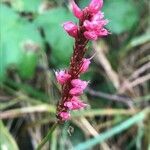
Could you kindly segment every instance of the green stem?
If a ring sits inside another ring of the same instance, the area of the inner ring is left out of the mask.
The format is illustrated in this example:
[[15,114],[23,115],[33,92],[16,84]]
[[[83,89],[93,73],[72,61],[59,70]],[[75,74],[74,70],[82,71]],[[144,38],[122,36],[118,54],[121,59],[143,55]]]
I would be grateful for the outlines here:
[[50,129],[47,134],[43,139],[39,145],[38,146],[36,150],[41,150],[42,148],[49,139],[50,138],[51,138],[53,132],[56,128],[58,124],[57,122],[55,123],[54,124]]

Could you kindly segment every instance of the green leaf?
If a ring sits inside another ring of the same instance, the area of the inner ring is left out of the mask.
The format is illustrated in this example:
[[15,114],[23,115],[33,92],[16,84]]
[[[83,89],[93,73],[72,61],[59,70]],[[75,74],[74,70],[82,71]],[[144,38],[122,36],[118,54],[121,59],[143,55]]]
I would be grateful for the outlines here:
[[7,129],[4,125],[2,121],[0,119],[0,149],[3,150],[19,150],[17,145],[14,139],[11,135]]
[[104,6],[103,10],[105,14],[105,18],[106,18],[110,21],[108,25],[109,30],[113,33],[119,34],[126,31],[130,30],[137,22],[139,18],[138,13],[138,9],[133,1],[134,0],[105,0],[104,2]]
[[1,39],[0,44],[0,64],[1,62],[0,71],[0,79],[4,78],[6,71],[6,70],[10,65],[12,66],[13,65],[19,69],[19,70],[25,72],[22,74],[26,75],[23,77],[31,77],[33,74],[37,60],[34,58],[37,57],[37,50],[40,50],[42,46],[42,40],[40,35],[35,25],[22,18],[10,8],[2,4],[1,3],[0,16],[1,26],[0,35]]
[[111,137],[123,131],[136,124],[142,121],[146,116],[148,112],[148,109],[144,109],[146,110],[142,111],[139,113],[135,115],[127,120],[112,128],[103,133],[102,133],[95,137],[83,143],[81,143],[75,147],[74,146],[74,150],[85,150],[94,146],[97,144],[99,144],[105,141]]
[[33,76],[34,74],[38,59],[38,57],[35,53],[35,52],[31,50],[32,51],[23,52],[21,58],[22,56],[22,58],[19,64],[19,71],[20,75],[24,78],[29,78]]
[[73,20],[73,17],[71,13],[64,8],[55,8],[57,9],[52,9],[41,15],[35,20],[35,22],[38,26],[43,28],[46,38],[47,41],[50,45],[52,49],[51,60],[51,62],[57,66],[58,67],[64,67],[68,66],[70,57],[71,53],[72,55],[73,47],[73,38],[69,37],[65,32],[62,27],[62,23],[63,23],[66,21]]

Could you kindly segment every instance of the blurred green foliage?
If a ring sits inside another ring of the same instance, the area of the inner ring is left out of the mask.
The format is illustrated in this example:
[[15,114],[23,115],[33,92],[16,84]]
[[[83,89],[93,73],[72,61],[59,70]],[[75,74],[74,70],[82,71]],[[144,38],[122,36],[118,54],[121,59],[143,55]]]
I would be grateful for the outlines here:
[[74,148],[74,150],[86,150],[94,146],[94,145],[102,143],[102,142],[116,134],[117,134],[127,129],[131,126],[142,121],[145,117],[148,111],[149,110],[145,110],[141,112],[132,117],[125,121],[121,123],[117,126],[115,126],[115,127],[108,130],[107,132],[99,134],[99,135],[94,138],[82,143],[81,143]]
[[0,78],[4,78],[6,71],[6,70],[11,64],[19,70],[22,77],[29,77],[33,76],[37,61],[37,51],[39,51],[42,47],[42,39],[35,25],[36,24],[31,23],[25,19],[20,17],[19,14],[18,14],[4,4],[1,4],[0,11],[1,28],[0,33],[1,37],[0,52],[0,61],[1,65],[0,70]]
[[135,3],[131,0],[125,0],[127,1],[121,0],[118,1],[114,0],[110,0],[112,1],[106,0],[106,2],[103,9],[105,14],[106,18],[108,18],[109,21],[110,19],[110,23],[108,25],[109,30],[110,28],[110,32],[118,34],[123,33],[123,32],[131,30],[131,29],[139,20],[139,12],[138,8]]
[[50,59],[53,64],[59,68],[60,67],[66,67],[68,66],[70,57],[72,53],[73,41],[73,39],[69,37],[68,36],[64,31],[62,27],[63,22],[71,20],[73,20],[73,16],[72,15],[69,11],[62,7],[60,7],[58,8],[52,9],[43,14],[38,16],[35,20],[34,22],[36,23],[38,27],[40,27],[44,30],[45,36],[46,41],[50,44],[51,48],[52,48],[51,59]]
[[7,129],[4,125],[2,121],[0,119],[0,149],[3,150],[7,149],[8,150],[19,150],[17,145],[14,139],[11,135]]
[[25,11],[23,12],[38,12],[38,9],[42,1],[40,0],[14,0],[12,1],[11,2],[12,8],[17,11],[21,12]]

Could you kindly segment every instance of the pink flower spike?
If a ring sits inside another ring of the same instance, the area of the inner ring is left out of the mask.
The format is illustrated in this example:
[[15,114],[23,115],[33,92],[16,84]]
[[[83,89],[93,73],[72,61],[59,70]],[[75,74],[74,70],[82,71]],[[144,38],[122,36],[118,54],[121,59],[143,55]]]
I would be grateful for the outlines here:
[[80,80],[81,79],[73,79],[71,82],[71,83],[74,88],[78,88],[84,90],[87,86],[89,82]]
[[56,78],[58,83],[62,84],[61,85],[67,82],[71,77],[71,75],[67,73],[63,70],[59,71],[61,72],[55,72]]
[[92,0],[88,7],[90,12],[91,12],[95,14],[96,13],[102,8],[103,4],[103,0]]
[[76,26],[73,22],[69,21],[67,23],[66,21],[63,25],[64,30],[71,36],[75,38],[77,37],[78,28],[77,25]]
[[85,31],[84,34],[85,38],[89,40],[97,40],[98,38],[98,37],[95,31]]
[[65,121],[69,119],[70,119],[70,115],[69,112],[60,112],[59,116],[60,116],[63,121]]
[[75,2],[73,0],[72,5],[72,9],[74,16],[78,18],[78,19],[82,19],[83,15],[83,11],[79,8]]

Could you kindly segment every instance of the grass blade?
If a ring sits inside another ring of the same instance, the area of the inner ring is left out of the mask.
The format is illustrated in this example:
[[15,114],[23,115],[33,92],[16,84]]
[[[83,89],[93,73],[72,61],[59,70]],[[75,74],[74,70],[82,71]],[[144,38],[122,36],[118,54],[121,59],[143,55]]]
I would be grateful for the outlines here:
[[139,113],[130,118],[122,123],[103,133],[100,134],[94,138],[80,144],[75,147],[74,146],[74,150],[87,150],[87,149],[92,147],[103,142],[109,138],[127,129],[133,125],[143,120],[145,117],[148,111],[148,109],[144,109],[146,110],[142,111]]

